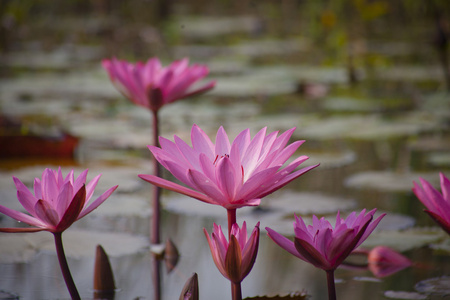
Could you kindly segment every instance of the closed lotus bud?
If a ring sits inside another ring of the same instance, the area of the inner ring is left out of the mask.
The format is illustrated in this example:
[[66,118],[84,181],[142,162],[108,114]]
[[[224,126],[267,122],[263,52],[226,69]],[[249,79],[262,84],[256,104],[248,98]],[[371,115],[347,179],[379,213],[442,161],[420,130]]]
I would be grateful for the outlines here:
[[198,300],[199,298],[198,283],[198,277],[197,273],[194,273],[187,281],[184,286],[181,293],[179,300]]
[[228,242],[224,235],[220,226],[214,224],[214,229],[210,237],[205,228],[204,232],[208,241],[214,262],[222,275],[234,283],[240,283],[250,272],[255,262],[258,250],[259,242],[259,221],[247,240],[247,233],[246,224],[244,221],[241,229],[237,224],[233,224],[230,234],[230,241]]
[[179,259],[179,254],[178,250],[176,246],[171,239],[167,239],[165,247],[165,250],[164,259],[168,274],[169,273],[176,267]]
[[114,295],[116,287],[112,270],[108,257],[101,245],[97,245],[95,262],[94,273],[94,298],[102,298],[111,299]]

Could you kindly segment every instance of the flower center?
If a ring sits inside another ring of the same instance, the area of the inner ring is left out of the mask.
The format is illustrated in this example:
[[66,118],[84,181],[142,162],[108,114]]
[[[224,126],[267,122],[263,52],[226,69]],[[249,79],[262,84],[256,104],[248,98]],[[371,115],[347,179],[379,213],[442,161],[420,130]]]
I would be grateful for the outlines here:
[[[220,156],[218,155],[216,155],[214,162],[213,160],[213,165],[216,166],[219,161],[225,157],[229,158],[230,157],[229,154],[225,154]],[[241,166],[241,172],[242,182],[243,184],[245,180],[244,175],[244,169],[242,165]]]
[[216,155],[215,159],[213,163],[215,165],[217,165],[218,161],[223,158],[225,157],[229,158],[229,154],[223,154],[225,155],[221,155],[219,158],[219,155]]

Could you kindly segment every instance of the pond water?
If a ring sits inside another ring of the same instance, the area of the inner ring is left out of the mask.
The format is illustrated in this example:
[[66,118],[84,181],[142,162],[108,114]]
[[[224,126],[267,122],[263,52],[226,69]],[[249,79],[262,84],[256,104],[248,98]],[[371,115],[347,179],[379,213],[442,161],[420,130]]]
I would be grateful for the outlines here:
[[[149,227],[151,186],[136,176],[151,173],[152,157],[146,146],[151,142],[151,114],[131,104],[114,89],[100,63],[101,59],[114,56],[132,61],[158,56],[166,63],[187,55],[192,61],[207,64],[212,71],[208,78],[217,80],[217,88],[206,94],[169,105],[161,110],[161,135],[170,139],[175,134],[188,141],[191,125],[196,123],[213,138],[220,125],[233,137],[247,127],[254,134],[265,125],[271,131],[297,127],[293,138],[306,140],[297,153],[311,158],[302,165],[322,164],[266,199],[259,209],[244,208],[238,212],[238,224],[245,220],[250,228],[261,221],[260,246],[255,266],[242,285],[244,297],[304,291],[313,299],[327,299],[326,273],[286,253],[268,238],[264,229],[268,226],[287,235],[293,235],[292,224],[294,212],[309,220],[313,214],[332,218],[339,209],[344,214],[356,210],[375,208],[388,214],[374,233],[362,246],[369,249],[379,245],[389,246],[413,261],[413,266],[379,279],[368,269],[337,269],[336,277],[338,299],[450,299],[450,239],[423,211],[423,207],[411,191],[414,182],[423,177],[438,187],[439,171],[450,176],[450,97],[438,49],[431,42],[436,34],[435,20],[427,5],[401,1],[395,4],[385,1],[256,1],[168,1],[169,7],[157,6],[165,1],[128,1],[76,1],[55,5],[50,1],[8,1],[0,12],[2,19],[0,102],[1,115],[21,123],[24,130],[50,136],[63,130],[79,138],[74,158],[34,157],[8,157],[0,160],[0,204],[20,210],[12,178],[13,174],[28,185],[48,167],[62,166],[64,171],[74,168],[77,175],[87,167],[91,177],[103,173],[96,191],[101,192],[118,183],[120,188],[101,207],[72,226],[63,236],[72,274],[83,299],[92,299],[95,246],[100,243],[109,255],[117,287],[115,299],[153,299]],[[194,271],[199,275],[200,299],[230,300],[230,285],[215,267],[203,231],[211,231],[214,222],[226,226],[226,210],[164,191],[163,196],[162,238],[174,241],[180,253],[178,264],[169,274],[162,265],[162,299],[178,299],[183,285]],[[60,272],[50,232],[24,234],[0,234],[0,299],[67,299],[69,295]],[[440,20],[449,21],[450,7],[446,1],[433,1],[442,13]],[[6,216],[0,216],[0,227],[22,226]]]

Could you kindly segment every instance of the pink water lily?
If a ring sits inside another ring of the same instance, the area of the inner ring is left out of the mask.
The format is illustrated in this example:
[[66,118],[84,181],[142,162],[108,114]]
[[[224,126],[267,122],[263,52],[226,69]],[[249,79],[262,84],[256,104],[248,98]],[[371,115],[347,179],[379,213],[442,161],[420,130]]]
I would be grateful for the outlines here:
[[377,209],[371,211],[366,214],[364,208],[357,216],[355,211],[351,213],[346,219],[342,219],[339,212],[337,213],[335,227],[323,218],[319,219],[314,215],[312,225],[306,226],[302,218],[295,216],[294,228],[295,236],[294,242],[271,229],[266,227],[269,236],[275,243],[295,256],[303,260],[312,264],[316,267],[325,270],[327,275],[328,293],[328,300],[336,300],[336,293],[334,275],[335,270],[351,252],[364,242],[385,215],[384,213],[375,220],[372,219]]
[[221,226],[214,224],[214,228],[210,238],[206,229],[203,230],[208,241],[213,259],[217,267],[223,276],[234,283],[239,283],[248,275],[252,268],[256,259],[259,243],[259,221],[253,230],[249,238],[248,239],[247,233],[246,222],[244,221],[241,229],[237,223],[233,224],[229,241],[226,238],[222,231]]
[[41,179],[35,177],[34,184],[34,195],[18,178],[13,177],[17,190],[17,196],[19,201],[25,209],[30,215],[0,205],[0,212],[18,221],[26,223],[35,227],[21,228],[0,228],[0,232],[32,232],[45,230],[53,233],[62,232],[69,227],[76,221],[80,219],[95,209],[107,199],[118,186],[117,185],[109,189],[101,195],[95,200],[90,202],[92,195],[101,175],[96,176],[89,183],[85,184],[88,170],[84,171],[75,179],[73,169],[64,179],[60,167],[58,171],[46,168],[43,172]]
[[143,179],[153,184],[197,199],[207,203],[220,205],[228,209],[234,209],[245,206],[254,206],[259,205],[262,198],[279,189],[318,165],[309,166],[296,171],[297,167],[309,157],[301,156],[284,166],[286,162],[304,141],[296,141],[286,146],[295,128],[290,129],[278,136],[278,132],[266,133],[266,128],[261,129],[252,139],[249,129],[242,131],[231,143],[223,127],[219,128],[214,145],[205,132],[196,125],[193,125],[191,132],[192,147],[175,135],[174,142],[160,136],[159,140],[161,147],[148,146],[156,159],[179,180],[190,188],[172,182],[152,175],[138,175]]
[[425,205],[427,209],[423,211],[429,214],[432,219],[438,224],[450,235],[450,180],[442,173],[440,173],[440,181],[441,189],[442,193],[440,193],[428,182],[420,177],[421,186],[415,182],[413,183],[414,185],[413,191],[419,200]]
[[357,215],[353,211],[345,220],[340,217],[340,213],[338,212],[334,229],[328,221],[323,218],[319,219],[313,215],[313,224],[306,226],[302,218],[295,216],[296,221],[294,223],[295,240],[292,241],[271,229],[266,227],[270,238],[281,247],[301,259],[312,264],[317,267],[326,270],[335,270],[351,252],[360,245],[372,232],[384,216],[384,214],[373,220],[376,209],[365,214],[365,208]]
[[112,82],[121,93],[127,98],[136,104],[155,112],[159,110],[164,105],[194,95],[204,92],[215,87],[215,80],[195,88],[192,88],[193,84],[207,76],[210,70],[205,66],[197,64],[189,65],[189,60],[186,58],[176,61],[163,68],[158,58],[154,57],[149,59],[146,63],[138,62],[135,64],[114,58],[110,59],[104,59],[102,62],[103,68],[107,71]]

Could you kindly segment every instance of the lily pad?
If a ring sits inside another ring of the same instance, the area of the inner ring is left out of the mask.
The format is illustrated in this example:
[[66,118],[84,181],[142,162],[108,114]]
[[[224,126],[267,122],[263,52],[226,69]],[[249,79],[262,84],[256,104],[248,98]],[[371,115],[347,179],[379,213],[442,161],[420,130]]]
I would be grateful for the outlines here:
[[307,193],[303,192],[301,193],[290,191],[281,192],[281,191],[267,197],[263,201],[264,207],[273,210],[282,212],[285,214],[289,214],[294,215],[294,213],[298,215],[310,215],[312,214],[321,215],[333,213],[339,210],[342,211],[346,211],[356,207],[356,201],[351,199],[347,199],[325,195],[321,193]]
[[396,65],[395,67],[379,68],[376,72],[376,77],[384,80],[399,81],[405,81],[409,82],[414,81],[428,81],[432,80],[439,81],[442,79],[442,72],[441,67],[437,66],[431,66],[427,67],[423,66],[405,66]]
[[[228,56],[219,59],[215,59],[208,63],[208,68],[209,66],[211,76],[235,76],[244,73],[249,70],[249,65],[246,59],[230,58]],[[223,49],[222,47],[219,48]]]
[[219,127],[222,125],[227,129],[229,125],[242,120],[247,120],[247,124],[260,113],[260,108],[257,104],[249,101],[239,102],[234,103],[232,102],[225,105],[214,103],[210,98],[205,101],[199,101],[195,103],[190,103],[181,101],[173,104],[162,111],[161,115],[162,125],[162,132],[166,132],[168,135],[182,131],[184,135],[189,135],[189,131],[185,128],[191,128],[194,123],[200,125],[203,130],[208,131],[204,126],[210,126],[215,136]]
[[147,200],[145,197],[128,194],[119,193],[117,194],[113,194],[101,205],[98,208],[82,219],[76,222],[73,226],[79,229],[85,229],[94,228],[99,231],[116,232],[123,232],[127,233],[132,232],[136,234],[148,234],[148,227],[149,219],[152,215],[152,211],[150,207],[150,196]]
[[[19,117],[26,115],[53,116],[57,116],[56,120],[51,121],[56,124],[58,117],[61,121],[72,110],[70,101],[65,101],[60,98],[51,97],[41,98],[34,98],[33,94],[30,94],[26,91],[17,91],[14,95],[10,96],[6,95],[1,96],[4,101],[0,100],[2,108],[2,112],[10,116]],[[31,97],[31,100],[24,101],[16,100],[21,97]]]
[[347,70],[345,68],[335,67],[319,67],[311,65],[302,65],[298,66],[291,66],[292,74],[296,79],[296,82],[311,82],[333,84],[347,84],[348,80]]
[[203,39],[210,38],[237,33],[249,33],[256,32],[261,27],[261,22],[259,19],[252,16],[243,16],[223,17],[225,16],[203,17],[197,16],[195,17],[178,18],[175,22],[181,26],[181,34],[188,39]]
[[[173,48],[177,56],[183,56],[196,57],[204,59],[205,57],[222,59],[225,57],[234,57],[232,64],[236,65],[236,61],[248,61],[252,59],[267,56],[280,56],[296,54],[306,51],[310,48],[310,43],[304,38],[293,38],[289,39],[274,39],[254,40],[241,42],[237,44],[226,46],[196,45],[182,45]],[[212,74],[225,74],[222,72],[215,72],[218,70],[212,63]],[[248,71],[251,69],[247,68],[244,70]],[[234,71],[232,74],[236,74]]]
[[81,122],[74,120],[73,123],[68,123],[67,125],[70,129],[71,133],[81,138],[105,142],[110,141],[117,146],[121,146],[122,149],[129,145],[119,142],[125,140],[122,136],[136,136],[144,139],[140,142],[139,147],[145,147],[145,145],[151,143],[151,127],[137,128],[127,120],[109,119],[101,119],[97,118],[95,119],[85,119],[85,121]]
[[[399,214],[390,212],[388,212],[382,220],[377,227],[377,230],[402,230],[413,227],[415,225],[416,221],[413,217]],[[379,214],[383,213],[379,211],[378,210],[374,217],[375,218],[377,218]]]
[[421,293],[444,296],[449,296],[450,294],[450,276],[443,276],[441,277],[428,279],[420,282],[415,285],[415,289]]
[[432,112],[432,113],[445,121],[450,117],[450,112],[449,95],[447,91],[442,91],[430,95],[423,98],[423,102],[421,104],[421,109]]
[[100,47],[72,45],[65,45],[49,52],[32,50],[34,51],[20,51],[22,52],[15,51],[4,55],[2,62],[5,66],[33,69],[46,69],[44,70],[53,69],[57,70],[59,69],[66,70],[72,67],[79,66],[81,63],[96,60],[101,60],[103,52]]
[[426,228],[414,228],[410,229],[399,231],[390,230],[378,231],[372,233],[366,240],[362,245],[362,247],[367,248],[372,248],[381,245],[386,246],[401,252],[425,246],[430,244],[435,243],[440,240],[445,236],[445,233],[437,228],[428,229]]
[[401,41],[369,41],[367,47],[368,45],[367,53],[376,54],[382,54],[388,56],[408,56],[416,53],[419,51],[427,51],[426,47],[419,47],[422,45],[415,45],[418,47],[412,47],[409,43]]
[[71,96],[78,96],[78,99],[92,99],[92,97],[103,99],[116,99],[120,95],[109,80],[105,71],[98,65],[97,67],[88,71],[72,72],[66,75],[56,74],[44,74],[24,76],[19,78],[0,80],[0,88],[2,99],[9,98],[23,94],[27,94],[35,96],[55,96],[57,95],[66,97]]
[[320,163],[320,169],[328,169],[337,168],[349,165],[355,162],[357,158],[356,153],[352,151],[318,152],[312,152],[306,151],[302,152],[300,147],[300,151],[299,155],[305,155],[310,158],[303,164],[306,165],[314,165]]
[[250,57],[256,57],[272,55],[287,55],[295,53],[295,54],[306,50],[310,47],[310,43],[309,43],[304,39],[285,39],[283,40],[259,40],[242,43],[228,47],[231,53],[239,56]]
[[[285,114],[261,115],[246,119],[237,120],[234,122],[229,124],[225,129],[233,133],[233,136],[235,136],[245,128],[249,128],[252,134],[256,134],[261,128],[268,126],[268,131],[274,131],[276,130],[285,131],[294,127],[302,127],[297,123],[302,122],[307,122],[311,119],[318,119],[314,116],[300,116],[296,114],[287,113]],[[298,129],[294,132],[295,138],[300,140],[305,138],[295,133],[299,130]]]
[[396,291],[388,290],[390,291],[386,291],[384,294],[385,297],[391,299],[409,299],[413,300],[418,299],[427,299],[427,296],[425,295],[414,292],[400,291]]
[[377,111],[383,108],[382,104],[378,101],[371,100],[369,101],[365,99],[360,99],[345,97],[332,97],[324,100],[322,105],[326,110],[335,111],[358,112],[372,112]]
[[425,114],[416,113],[412,113],[395,119],[387,120],[375,115],[367,116],[332,117],[314,122],[305,127],[302,127],[300,133],[304,138],[316,140],[332,140],[345,138],[349,139],[366,140],[372,140],[396,138],[418,134],[422,132],[431,131],[440,127],[438,121]]
[[285,78],[272,78],[263,73],[254,73],[243,76],[235,76],[232,78],[221,78],[217,83],[215,87],[210,94],[214,96],[227,97],[259,97],[275,95],[280,95],[292,93],[295,91],[296,87],[295,83],[293,79],[290,80]]
[[437,167],[446,168],[450,167],[450,154],[447,152],[443,153],[434,153],[429,155],[428,162],[433,166]]
[[353,277],[353,280],[358,281],[364,282],[368,282],[381,283],[382,281],[381,279],[373,277]]
[[362,189],[374,190],[386,192],[407,192],[411,191],[414,181],[418,182],[420,177],[421,177],[433,184],[438,184],[438,176],[434,173],[414,173],[410,172],[400,173],[388,171],[368,171],[366,172],[357,173],[345,179],[344,184],[347,187],[361,190]]
[[[149,245],[148,237],[139,236],[135,236],[127,234],[103,232],[97,232],[90,230],[84,230],[70,229],[63,233],[63,240],[65,252],[68,257],[78,258],[83,257],[90,257],[94,255],[96,246],[101,244],[110,257],[117,257],[140,252],[148,249]],[[0,254],[1,252],[0,263],[13,263],[30,261],[39,251],[47,251],[56,252],[52,234],[48,232],[38,232],[34,233],[26,233],[20,234],[0,233]]]
[[448,238],[439,243],[434,243],[430,245],[430,249],[431,247],[435,252],[436,254],[441,253],[445,254],[443,255],[448,255],[450,252],[450,238]]
[[219,78],[216,87],[209,93],[210,95],[226,97],[247,97],[264,96],[279,95],[295,93],[297,90],[297,85],[299,81],[330,83],[336,83],[340,81],[346,82],[346,74],[345,69],[318,68],[311,66],[300,66],[296,67],[284,65],[275,66],[256,67],[240,76]]

